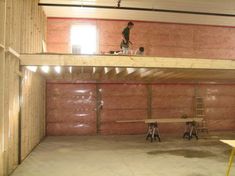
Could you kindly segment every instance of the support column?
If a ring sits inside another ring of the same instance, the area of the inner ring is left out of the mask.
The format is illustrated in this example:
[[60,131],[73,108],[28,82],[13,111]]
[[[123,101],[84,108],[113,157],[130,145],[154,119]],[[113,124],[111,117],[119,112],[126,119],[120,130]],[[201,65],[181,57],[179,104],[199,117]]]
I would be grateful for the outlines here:
[[147,87],[147,118],[150,119],[152,118],[152,85],[148,84],[150,85],[145,86]]
[[101,116],[101,110],[102,106],[101,104],[102,98],[101,91],[99,83],[97,83],[96,86],[96,124],[97,134],[100,134],[100,130]]
[[0,27],[1,25],[0,32],[0,81],[1,79],[0,88],[0,175],[5,176],[7,175],[7,171],[5,163],[8,162],[4,160],[5,156],[5,152],[4,143],[5,139],[4,138],[4,127],[5,129],[4,122],[4,113],[5,115],[4,108],[4,96],[5,78],[5,36],[6,18],[6,2],[5,0],[1,0],[0,3]]

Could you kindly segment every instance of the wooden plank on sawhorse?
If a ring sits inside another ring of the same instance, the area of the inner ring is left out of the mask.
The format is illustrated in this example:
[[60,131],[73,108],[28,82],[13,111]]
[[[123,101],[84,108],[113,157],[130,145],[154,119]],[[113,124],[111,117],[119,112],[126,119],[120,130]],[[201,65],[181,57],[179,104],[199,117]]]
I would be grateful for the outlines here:
[[200,122],[204,119],[202,118],[184,118],[186,119],[180,118],[162,118],[160,119],[146,119],[136,120],[138,119],[134,120],[119,120],[115,122],[120,123],[136,123],[140,122],[149,123],[179,123],[194,122],[192,121],[196,122]]

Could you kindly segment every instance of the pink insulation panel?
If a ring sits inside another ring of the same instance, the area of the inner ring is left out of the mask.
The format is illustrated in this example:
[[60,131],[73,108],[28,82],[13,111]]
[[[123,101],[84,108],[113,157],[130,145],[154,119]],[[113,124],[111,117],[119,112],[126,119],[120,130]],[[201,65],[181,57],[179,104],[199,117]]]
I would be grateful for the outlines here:
[[[83,84],[79,83],[75,84],[63,83],[65,84],[53,83],[47,83],[47,135],[91,135],[99,133],[105,135],[132,134],[142,134],[146,133],[147,125],[143,123],[117,123],[118,120],[139,120],[148,118],[148,90],[146,85],[142,84]],[[205,117],[210,131],[234,131],[235,127],[235,85],[197,85],[198,95],[203,98],[205,106]],[[192,117],[194,108],[193,104],[195,93],[195,85],[191,84],[152,84],[152,118],[180,118],[184,113]],[[183,134],[185,124],[181,123],[166,123],[164,124],[159,124],[159,129],[161,133]],[[102,100],[104,104],[98,117],[96,110],[96,103],[100,101],[98,99]],[[98,88],[98,95],[96,95],[96,85]]]
[[[192,85],[186,85],[162,84],[152,85],[152,118],[182,118],[180,117],[184,114],[190,115],[189,116],[193,114],[193,106],[194,86]],[[163,133],[183,133],[185,124],[181,123],[161,123],[163,124],[159,124],[159,130]]]
[[228,130],[229,131],[234,131],[235,127],[235,89],[234,85],[201,85],[200,88],[200,95],[204,97],[205,109],[205,118],[207,119],[208,125],[210,130],[215,131],[224,131]]
[[100,130],[101,134],[138,134],[146,132],[146,125],[143,123],[116,123],[117,120],[126,120],[143,119],[147,118],[147,90],[145,85],[131,84],[104,84],[100,86],[102,97],[103,102],[104,100],[104,105],[101,114],[101,119]]
[[[181,24],[150,22],[144,22],[136,21],[134,27],[131,32],[131,40],[133,43],[133,49],[135,50],[141,46],[145,47],[145,54],[149,56],[175,57],[196,58],[210,58],[231,59],[235,59],[235,52],[234,48],[235,40],[235,28],[218,26],[195,25]],[[107,20],[95,19],[70,19],[48,18],[47,25],[47,46],[48,52],[69,53],[71,52],[70,33],[71,26],[80,23],[92,24],[96,26],[98,30],[99,42],[99,52],[97,53],[107,52],[111,50],[120,50],[121,33],[128,21]]]
[[47,135],[79,135],[96,134],[96,110],[95,112],[96,104],[96,86],[91,84],[47,84]]

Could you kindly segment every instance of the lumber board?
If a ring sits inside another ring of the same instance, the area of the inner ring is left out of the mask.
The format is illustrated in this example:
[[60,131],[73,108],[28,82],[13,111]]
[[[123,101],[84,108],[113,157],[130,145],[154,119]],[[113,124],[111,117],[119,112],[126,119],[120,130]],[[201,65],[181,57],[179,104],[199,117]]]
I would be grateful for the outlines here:
[[136,123],[140,122],[149,123],[179,123],[194,122],[192,121],[199,122],[200,122],[204,119],[202,118],[185,118],[187,119],[179,118],[162,118],[160,119],[150,119],[134,120],[120,120],[115,122],[120,123]]
[[169,118],[165,118],[167,119],[149,119],[145,120],[145,123],[179,123],[194,122],[192,121],[196,122],[200,122],[204,119],[202,118],[185,118],[187,119],[179,118],[171,118],[173,119]]
[[143,120],[121,120],[115,121],[118,123],[134,123],[141,122],[145,122],[144,118]]
[[222,142],[234,148],[235,148],[235,140],[219,140]]

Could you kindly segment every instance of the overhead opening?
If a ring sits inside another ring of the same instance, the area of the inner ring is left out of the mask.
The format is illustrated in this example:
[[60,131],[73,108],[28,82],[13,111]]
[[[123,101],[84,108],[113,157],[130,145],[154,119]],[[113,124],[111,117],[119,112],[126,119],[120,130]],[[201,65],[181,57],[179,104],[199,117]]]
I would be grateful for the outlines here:
[[79,24],[77,25],[73,25],[71,28],[70,39],[71,37],[71,45],[72,53],[75,54],[93,54],[97,53],[97,30],[95,25],[87,24]]

